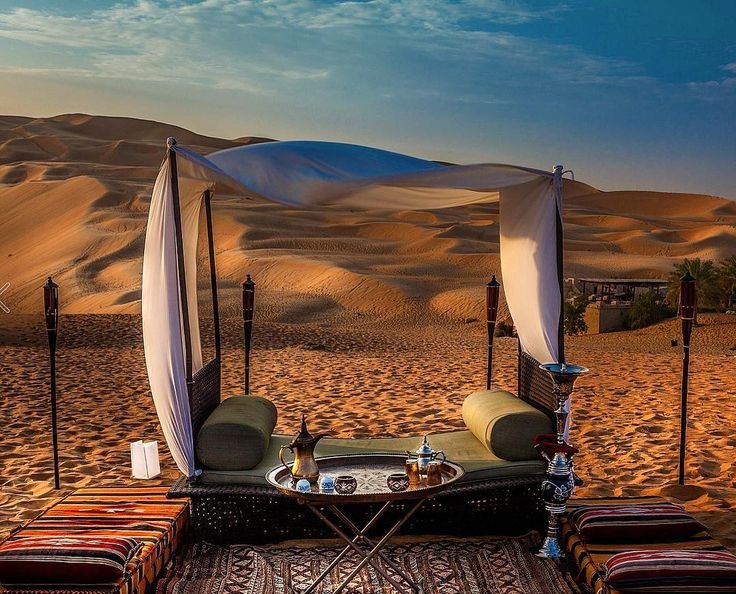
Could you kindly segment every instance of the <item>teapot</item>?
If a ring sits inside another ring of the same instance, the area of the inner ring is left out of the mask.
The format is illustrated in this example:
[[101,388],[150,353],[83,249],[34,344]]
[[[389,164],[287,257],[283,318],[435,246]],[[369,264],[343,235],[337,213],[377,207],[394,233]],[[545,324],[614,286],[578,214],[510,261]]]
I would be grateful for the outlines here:
[[[305,416],[303,413],[300,432],[295,437],[291,444],[281,446],[279,453],[279,457],[281,462],[290,472],[294,480],[305,479],[314,484],[319,479],[319,469],[314,457],[314,450],[319,440],[328,435],[324,434],[315,437],[308,431]],[[284,449],[289,449],[294,455],[294,461],[290,467],[284,459]]]
[[427,436],[425,436],[423,442],[414,454],[417,458],[419,473],[426,476],[427,468],[432,461],[441,456],[443,462],[447,459],[444,452],[440,450],[436,451],[431,448],[427,440]]

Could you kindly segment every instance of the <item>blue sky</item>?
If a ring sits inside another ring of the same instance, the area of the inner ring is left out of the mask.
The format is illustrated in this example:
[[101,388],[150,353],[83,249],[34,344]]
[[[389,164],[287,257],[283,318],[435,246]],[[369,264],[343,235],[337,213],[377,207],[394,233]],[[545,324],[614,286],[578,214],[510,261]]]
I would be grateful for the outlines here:
[[508,162],[547,169],[558,161],[575,170],[578,178],[604,189],[649,189],[717,194],[736,199],[736,2],[729,0],[569,0],[558,3],[515,0],[385,0],[321,2],[317,0],[145,0],[114,2],[82,0],[0,1],[0,113],[40,116],[76,112],[140,117],[175,123],[203,133],[227,137],[262,135],[283,139],[326,139],[372,145],[431,158],[462,162]]

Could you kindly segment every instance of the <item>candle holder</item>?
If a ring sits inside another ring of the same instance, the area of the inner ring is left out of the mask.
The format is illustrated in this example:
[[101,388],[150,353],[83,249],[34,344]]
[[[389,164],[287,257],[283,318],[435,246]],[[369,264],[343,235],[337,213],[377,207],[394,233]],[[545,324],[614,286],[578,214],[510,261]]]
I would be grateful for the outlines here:
[[548,464],[545,479],[542,484],[542,495],[548,522],[546,538],[537,555],[544,558],[559,559],[563,556],[558,537],[560,516],[565,512],[567,502],[575,487],[573,468],[573,456],[577,450],[565,442],[565,431],[568,415],[566,406],[577,379],[588,372],[587,368],[581,366],[562,363],[540,364],[541,369],[548,372],[553,382],[554,394],[557,400],[557,408],[554,412],[556,420],[556,442],[545,443],[541,451]]

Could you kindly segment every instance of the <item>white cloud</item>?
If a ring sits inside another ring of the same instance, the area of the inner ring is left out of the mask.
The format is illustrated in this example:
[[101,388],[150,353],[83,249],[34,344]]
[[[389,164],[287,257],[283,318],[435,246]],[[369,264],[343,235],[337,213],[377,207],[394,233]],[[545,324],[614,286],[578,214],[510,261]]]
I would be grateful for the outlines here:
[[[563,5],[538,9],[513,0],[382,0],[323,2],[315,0],[206,0],[191,3],[181,0],[138,0],[79,14],[16,8],[0,13],[0,36],[48,51],[68,52],[67,62],[56,70],[22,62],[11,65],[41,76],[49,73],[199,85],[256,93],[291,90],[297,85],[339,83],[365,72],[401,88],[405,78],[422,76],[416,70],[431,67],[460,77],[466,68],[469,77],[491,66],[494,74],[531,86],[544,80],[572,84],[626,84],[645,80],[631,64],[588,55],[575,47],[526,38],[512,32],[516,25],[539,20],[553,20],[566,10]],[[486,97],[485,90],[465,89],[464,97]],[[424,81],[442,87],[443,81],[427,72]],[[401,64],[407,54],[425,63]]]
[[733,96],[736,91],[736,62],[732,62],[721,66],[721,69],[729,74],[716,80],[694,81],[687,84],[688,89],[697,98],[707,101],[715,101],[724,99],[733,100]]

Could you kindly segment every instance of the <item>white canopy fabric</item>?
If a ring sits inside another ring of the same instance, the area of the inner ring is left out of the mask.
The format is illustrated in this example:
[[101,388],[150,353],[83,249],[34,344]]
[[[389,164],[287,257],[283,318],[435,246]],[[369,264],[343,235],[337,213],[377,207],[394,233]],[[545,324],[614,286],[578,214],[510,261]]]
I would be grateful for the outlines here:
[[[561,221],[561,179],[552,173],[503,164],[447,165],[368,147],[335,143],[302,141],[255,144],[219,151],[205,157],[172,142],[153,189],[145,243],[142,290],[142,307],[145,354],[152,394],[165,437],[178,468],[189,477],[197,474],[186,381],[184,328],[182,312],[183,298],[188,306],[193,374],[202,367],[196,292],[196,247],[205,190],[258,196],[277,202],[305,208],[332,203],[360,209],[424,210],[500,201],[500,246],[502,273],[506,300],[524,350],[540,362],[560,362],[562,346],[559,342],[561,299],[558,225]],[[176,216],[177,188],[180,211],[186,295],[181,295],[177,262]]]

